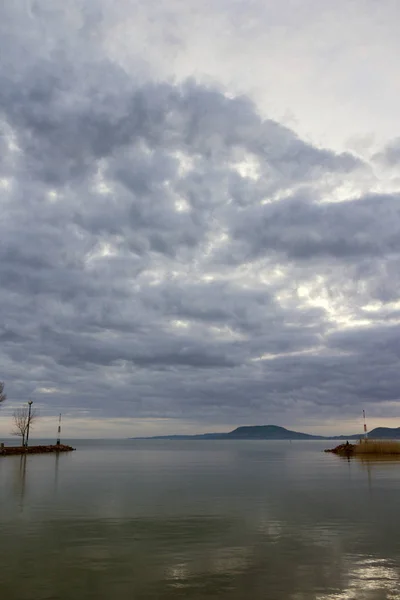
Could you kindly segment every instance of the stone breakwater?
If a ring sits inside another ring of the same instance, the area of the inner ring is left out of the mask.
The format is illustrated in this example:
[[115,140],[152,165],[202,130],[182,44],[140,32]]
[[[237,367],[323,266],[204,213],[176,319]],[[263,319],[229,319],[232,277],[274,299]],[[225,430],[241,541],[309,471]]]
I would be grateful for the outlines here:
[[72,447],[64,444],[57,445],[48,445],[30,446],[27,448],[20,446],[16,447],[12,447],[0,446],[0,456],[35,454],[53,453],[62,452],[70,452],[76,449]]
[[341,444],[336,447],[332,449],[326,449],[325,452],[330,453],[332,453],[343,456],[353,456],[356,450],[356,445],[347,443],[348,444]]

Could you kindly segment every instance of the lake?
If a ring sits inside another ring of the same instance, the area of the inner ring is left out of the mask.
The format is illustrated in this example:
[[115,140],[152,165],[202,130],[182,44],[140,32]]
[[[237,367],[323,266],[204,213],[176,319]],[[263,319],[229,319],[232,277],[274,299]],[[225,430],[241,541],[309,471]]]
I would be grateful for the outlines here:
[[9,600],[198,599],[209,598],[262,600],[379,600],[400,598],[400,462],[351,462],[321,451],[331,444],[319,441],[283,442],[247,441],[74,441],[77,451],[71,454],[0,457],[0,597]]

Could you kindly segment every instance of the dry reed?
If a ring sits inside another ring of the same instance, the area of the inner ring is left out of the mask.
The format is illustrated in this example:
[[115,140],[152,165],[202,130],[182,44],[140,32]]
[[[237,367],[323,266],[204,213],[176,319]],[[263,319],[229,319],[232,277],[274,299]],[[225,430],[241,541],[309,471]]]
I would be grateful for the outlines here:
[[359,444],[355,445],[354,450],[354,455],[400,455],[400,441],[382,440],[370,440],[364,441],[363,439]]

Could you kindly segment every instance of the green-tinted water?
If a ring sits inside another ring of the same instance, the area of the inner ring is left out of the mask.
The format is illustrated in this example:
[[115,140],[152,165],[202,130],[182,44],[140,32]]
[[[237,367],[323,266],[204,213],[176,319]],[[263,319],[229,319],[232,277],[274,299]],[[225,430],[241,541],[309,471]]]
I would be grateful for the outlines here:
[[271,600],[400,599],[400,543],[398,519],[400,500],[400,463],[369,463],[349,462],[321,452],[326,443],[306,442],[129,441],[125,442],[74,442],[78,450],[72,454],[0,458],[0,596],[8,600],[69,600],[205,598]]

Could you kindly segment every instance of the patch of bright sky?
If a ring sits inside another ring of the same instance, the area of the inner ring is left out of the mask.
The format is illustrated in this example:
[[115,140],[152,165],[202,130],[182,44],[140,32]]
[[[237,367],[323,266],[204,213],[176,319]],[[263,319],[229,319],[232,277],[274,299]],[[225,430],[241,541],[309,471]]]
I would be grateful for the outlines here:
[[161,284],[165,279],[166,275],[166,271],[163,269],[147,269],[142,271],[137,279],[138,285],[140,286],[142,282],[147,285],[153,286]]
[[297,288],[297,295],[305,307],[315,307],[324,309],[328,319],[331,323],[333,328],[339,328],[337,329],[367,326],[371,326],[371,321],[367,319],[362,319],[355,316],[353,311],[340,299],[333,301],[327,289],[324,276],[318,276],[301,285]]
[[252,358],[251,360],[257,362],[257,361],[274,360],[281,358],[293,357],[297,356],[310,355],[319,355],[323,349],[323,346],[317,346],[303,350],[289,352],[277,353],[265,353],[257,357]]
[[186,320],[183,320],[175,319],[171,321],[171,324],[173,328],[182,329],[188,329],[190,326],[190,322]]
[[388,311],[386,312],[395,311],[400,311],[400,300],[395,302],[390,302],[386,303],[378,302],[369,303],[363,306],[362,310],[368,313],[375,313],[383,311]]
[[[364,306],[360,308],[360,312],[365,314],[363,315],[366,317],[371,314],[370,324],[382,326],[387,326],[387,327],[400,324],[400,314],[399,307],[395,308],[388,308],[387,306],[383,306],[378,312],[369,310],[367,310]],[[393,310],[394,314],[390,314]]]
[[206,336],[208,340],[211,338],[220,341],[244,340],[245,336],[235,331],[228,326],[221,326],[211,325],[201,322],[179,319],[172,319],[170,324],[175,333],[179,333],[179,329],[183,332],[190,329],[192,334],[197,333],[201,337]]
[[97,172],[94,176],[93,190],[98,193],[102,195],[107,195],[112,193],[113,189],[111,183],[107,181],[105,174],[106,174],[106,165],[103,160],[99,161]]
[[11,187],[11,179],[3,177],[4,178],[0,178],[0,189],[5,190],[9,190]]
[[109,257],[118,255],[118,251],[112,243],[104,241],[100,241],[86,256],[85,259],[85,263],[88,265],[95,260]]
[[[227,89],[228,94],[250,94],[266,118],[274,118],[289,125],[304,139],[309,139],[318,145],[343,150],[353,144],[356,137],[363,136],[364,140],[358,143],[359,151],[380,145],[391,138],[400,125],[397,103],[400,87],[393,58],[398,54],[398,3],[392,1],[342,0],[329,4],[314,0],[304,0],[289,10],[288,4],[262,0],[244,4],[234,3],[229,11],[225,2],[201,3],[189,0],[185,3],[174,1],[157,3],[157,14],[152,2],[139,6],[134,0],[112,3],[104,35],[104,47],[110,58],[116,61],[128,72],[151,77],[183,80],[196,74],[196,78],[207,83],[216,82]],[[138,58],[145,53],[147,62],[144,68]]]
[[22,152],[18,144],[18,140],[16,135],[12,128],[6,121],[2,120],[0,123],[0,135],[6,142],[7,148],[11,154]]
[[286,198],[290,195],[294,194],[294,193],[299,191],[306,186],[300,185],[297,186],[290,189],[290,190],[286,189],[275,192],[270,195],[267,196],[260,201],[261,206],[262,205],[269,204],[273,202],[278,202]]
[[[289,269],[280,263],[272,263],[263,259],[246,263],[227,269],[222,265],[220,269],[215,268],[211,271],[206,269],[199,268],[198,273],[192,271],[191,276],[194,281],[200,281],[211,282],[222,281],[229,282],[242,288],[262,289],[271,284],[275,289],[277,285],[284,287],[286,278],[289,277]],[[289,296],[292,297],[291,291]]]
[[354,175],[349,174],[343,182],[338,184],[337,177],[332,183],[325,192],[321,192],[320,202],[325,203],[344,202],[355,201],[365,194],[387,194],[400,192],[400,179],[397,173],[395,176],[388,170],[373,164],[373,171],[368,171],[363,173],[359,172]]
[[183,177],[187,175],[191,171],[194,169],[195,162],[192,157],[180,151],[176,151],[172,153],[173,157],[177,159],[179,164],[178,173],[179,177]]
[[181,197],[180,198],[175,200],[174,204],[176,212],[189,212],[190,210],[190,205],[187,201],[187,200]]
[[60,197],[60,195],[58,191],[52,189],[47,192],[47,196],[48,200],[50,203],[54,203],[58,201]]
[[218,249],[229,241],[229,234],[221,229],[217,231],[213,231],[209,233],[208,237],[204,251],[204,257],[206,258],[212,255],[215,250]]
[[210,333],[216,338],[222,341],[225,340],[229,341],[236,340],[245,340],[246,336],[234,330],[228,326],[219,327],[217,326],[209,326],[208,328]]
[[232,166],[242,177],[251,179],[252,180],[258,180],[261,174],[260,164],[258,158],[248,153],[241,162],[231,164]]
[[17,143],[16,138],[15,136],[10,136],[7,141],[8,150],[14,153],[21,152],[21,150]]
[[276,264],[270,268],[259,274],[259,279],[262,283],[269,284],[281,280],[287,276],[287,269],[285,269],[283,265]]

